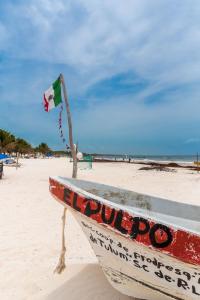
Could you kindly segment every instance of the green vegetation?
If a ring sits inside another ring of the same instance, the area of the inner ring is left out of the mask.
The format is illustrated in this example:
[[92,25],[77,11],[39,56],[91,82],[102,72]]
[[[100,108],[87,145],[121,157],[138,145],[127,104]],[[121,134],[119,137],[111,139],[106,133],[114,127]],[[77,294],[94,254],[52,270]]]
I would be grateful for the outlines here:
[[45,155],[51,152],[51,150],[46,143],[42,143],[37,147],[35,148],[35,152],[37,152],[41,153]]
[[31,146],[32,145],[25,140],[24,139],[15,137],[14,135],[9,132],[2,129],[0,129],[0,153],[7,153],[11,154],[12,153],[27,154],[31,154],[35,155],[36,153],[40,153],[44,155],[48,154],[49,153],[53,153],[53,152],[46,143],[43,142],[35,148]]
[[0,152],[4,151],[8,151],[8,148],[12,146],[10,145],[14,145],[15,141],[15,136],[10,133],[1,129],[0,130]]

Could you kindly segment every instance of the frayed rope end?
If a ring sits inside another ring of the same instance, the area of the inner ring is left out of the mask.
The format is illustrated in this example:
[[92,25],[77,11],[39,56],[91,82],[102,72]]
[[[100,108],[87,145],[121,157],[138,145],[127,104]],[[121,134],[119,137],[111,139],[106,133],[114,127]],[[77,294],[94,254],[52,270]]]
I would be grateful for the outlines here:
[[60,256],[58,264],[55,269],[54,272],[55,273],[61,274],[63,272],[66,267],[65,262],[65,255],[66,251],[65,242],[65,230],[66,214],[67,208],[64,208],[62,219],[62,247]]

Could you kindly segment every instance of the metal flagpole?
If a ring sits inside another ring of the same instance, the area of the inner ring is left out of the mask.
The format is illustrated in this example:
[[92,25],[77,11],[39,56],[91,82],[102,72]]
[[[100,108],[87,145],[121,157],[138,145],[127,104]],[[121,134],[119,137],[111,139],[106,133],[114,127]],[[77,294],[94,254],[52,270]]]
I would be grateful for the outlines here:
[[[77,178],[77,158],[75,144],[74,146],[73,140],[72,123],[70,110],[68,98],[65,84],[64,77],[61,73],[60,76],[60,80],[62,84],[63,89],[63,93],[66,106],[67,116],[68,124],[69,136],[69,140],[72,158],[73,160],[73,165],[72,178]],[[60,274],[65,268],[66,267],[65,262],[65,251],[66,253],[65,238],[64,231],[66,218],[66,214],[67,208],[64,208],[62,219],[62,247],[60,256],[58,264],[55,270],[55,272],[59,273]]]

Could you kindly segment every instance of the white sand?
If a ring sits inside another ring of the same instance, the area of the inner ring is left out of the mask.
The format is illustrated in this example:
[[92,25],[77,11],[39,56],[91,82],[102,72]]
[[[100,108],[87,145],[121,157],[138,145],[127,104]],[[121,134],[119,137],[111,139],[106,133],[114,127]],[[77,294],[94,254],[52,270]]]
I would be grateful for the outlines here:
[[[21,161],[23,165],[18,170],[10,167],[5,167],[5,176],[0,182],[0,199],[1,203],[0,218],[0,299],[6,300],[10,299],[21,300],[37,299],[58,300],[71,299],[76,300],[80,299],[85,300],[93,299],[106,300],[115,299],[124,300],[129,298],[118,293],[110,286],[104,277],[91,248],[81,230],[72,216],[68,212],[66,233],[67,245],[67,268],[62,275],[52,274],[57,263],[60,251],[61,217],[63,209],[51,196],[48,189],[48,178],[51,174],[71,177],[71,164],[65,159],[31,159]],[[188,203],[200,205],[200,174],[192,171],[179,169],[176,173],[172,173],[153,171],[139,171],[138,169],[142,165],[107,163],[95,163],[92,170],[79,171],[78,176],[80,178],[112,185]]]

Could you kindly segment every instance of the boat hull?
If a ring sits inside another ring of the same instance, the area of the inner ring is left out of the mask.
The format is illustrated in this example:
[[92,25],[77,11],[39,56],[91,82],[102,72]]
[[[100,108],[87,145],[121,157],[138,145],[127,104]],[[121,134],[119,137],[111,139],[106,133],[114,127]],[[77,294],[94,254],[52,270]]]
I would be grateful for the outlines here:
[[150,249],[137,243],[133,243],[102,225],[98,224],[92,220],[70,209],[86,236],[97,257],[105,275],[112,286],[122,293],[136,298],[152,300],[170,300],[174,299],[179,300],[191,300],[200,298],[200,269],[191,265],[183,263],[175,259]]
[[[107,202],[103,202],[103,206],[100,205],[101,200],[88,197],[88,194],[83,191],[76,189],[73,192],[73,187],[50,179],[50,190],[52,194],[61,204],[70,209],[83,230],[94,251],[105,274],[111,285],[122,293],[137,298],[149,300],[168,300],[172,299],[181,300],[195,300],[200,299],[200,271],[198,245],[199,245],[199,237],[173,227],[170,228],[162,224],[156,223],[150,220],[131,215],[126,212],[113,209]],[[136,232],[134,232],[137,220],[141,220]],[[131,224],[131,231],[125,230]],[[97,215],[101,209],[101,218]],[[135,223],[129,223],[133,219]],[[181,240],[186,242],[181,244]],[[154,229],[159,228],[158,232]],[[173,244],[176,251],[172,248]]]

